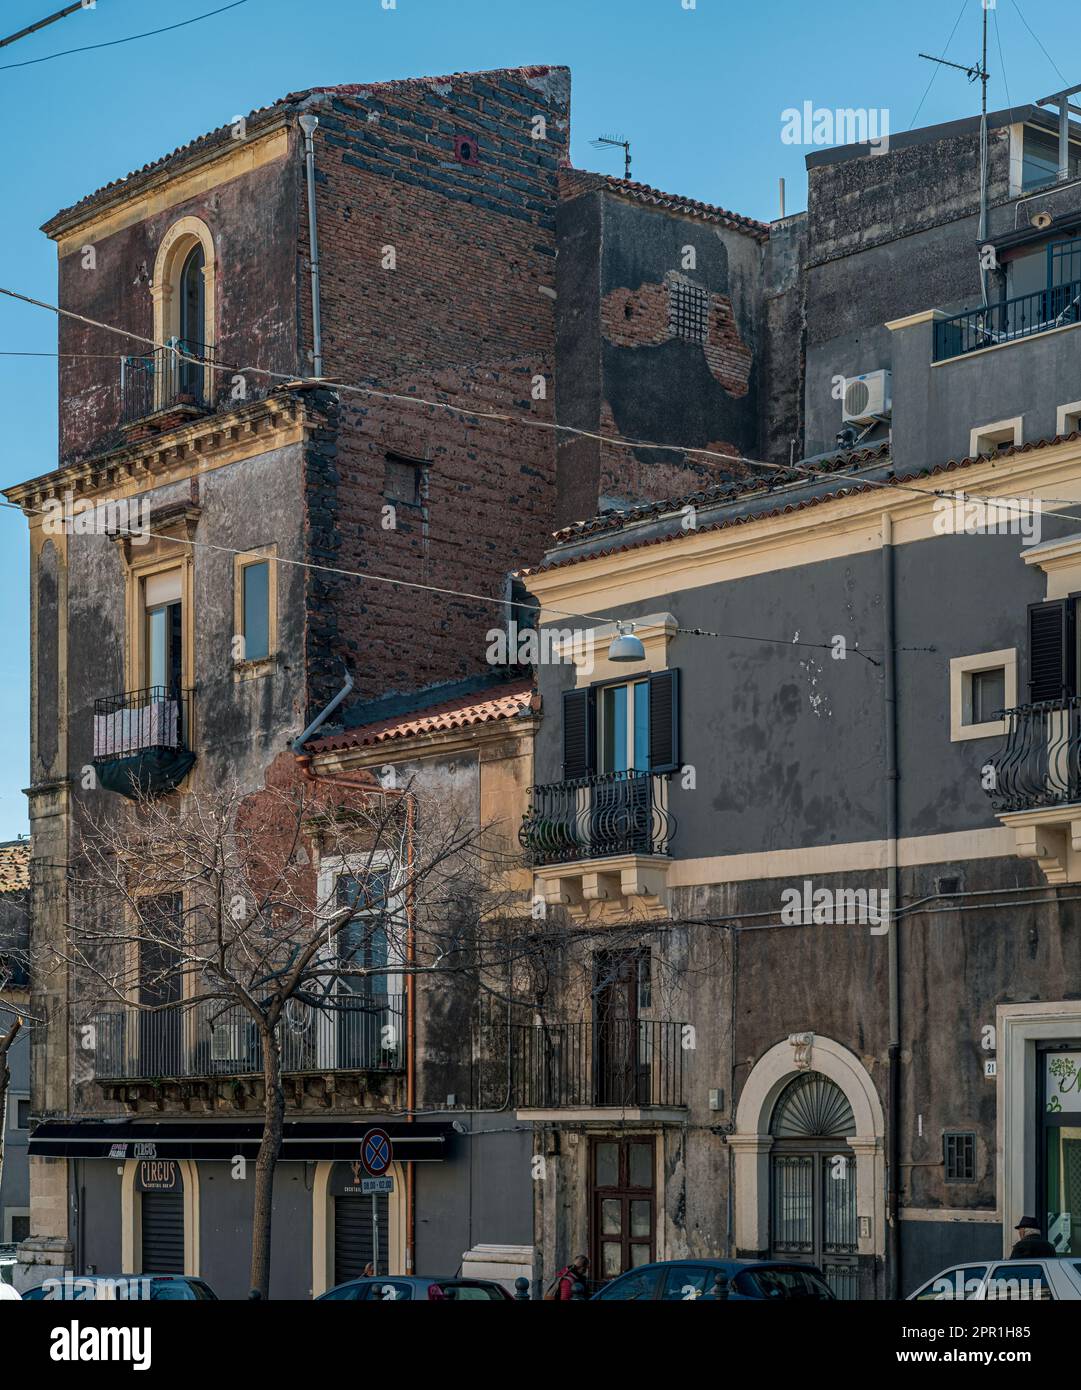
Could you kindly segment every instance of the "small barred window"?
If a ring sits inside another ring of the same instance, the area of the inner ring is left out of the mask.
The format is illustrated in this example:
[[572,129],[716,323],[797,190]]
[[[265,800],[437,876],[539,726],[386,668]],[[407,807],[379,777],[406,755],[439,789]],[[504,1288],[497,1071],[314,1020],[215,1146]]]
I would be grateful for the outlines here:
[[707,340],[708,324],[709,295],[703,288],[681,281],[672,281],[669,286],[668,326],[670,335],[694,342],[703,343]]

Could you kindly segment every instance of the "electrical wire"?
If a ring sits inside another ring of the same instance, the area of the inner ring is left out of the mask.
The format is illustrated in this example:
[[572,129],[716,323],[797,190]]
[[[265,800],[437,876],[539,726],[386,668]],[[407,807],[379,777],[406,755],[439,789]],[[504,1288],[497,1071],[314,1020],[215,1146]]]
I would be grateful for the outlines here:
[[1070,86],[1069,82],[1053,58],[1026,19],[1018,0],[1013,0],[1014,6],[1024,25],[1054,69],[1065,86]]
[[47,62],[64,56],[111,47],[173,31],[225,12],[248,2],[248,0],[234,0],[230,3],[214,10],[162,28],[96,44],[81,46],[21,62],[0,65],[0,70],[9,70]]

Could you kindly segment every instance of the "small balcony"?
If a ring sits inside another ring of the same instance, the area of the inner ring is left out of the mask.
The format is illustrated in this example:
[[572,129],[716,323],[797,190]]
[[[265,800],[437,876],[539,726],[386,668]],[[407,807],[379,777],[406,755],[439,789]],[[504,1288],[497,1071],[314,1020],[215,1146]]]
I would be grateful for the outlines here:
[[661,899],[670,863],[670,847],[677,825],[668,808],[669,775],[630,770],[535,786],[518,835],[545,902],[566,907],[575,918],[627,912],[633,904],[651,916],[663,915]]
[[206,370],[213,360],[210,348],[204,344],[175,339],[165,346],[153,349],[144,355],[121,358],[121,426],[135,426],[159,414],[168,415],[170,424],[174,418],[204,414],[211,404],[206,391]]
[[1049,882],[1081,882],[1081,697],[1070,697],[1005,710],[1006,731],[998,754],[990,760],[994,773],[994,784],[989,790],[993,808],[1002,822],[1015,831],[1017,855],[1036,859]]
[[107,789],[133,799],[140,795],[161,795],[176,788],[194,765],[195,755],[190,749],[193,691],[158,685],[95,700],[93,726],[93,760],[101,784]]
[[933,361],[936,363],[1081,323],[1081,279],[1056,285],[1038,291],[939,319],[934,324]]
[[623,771],[537,786],[531,789],[531,804],[524,818],[519,837],[533,867],[626,855],[666,855],[676,825],[667,808],[668,775],[634,771]]
[[[240,1078],[263,1075],[263,1049],[256,1024],[243,1007],[205,1000],[195,1004],[151,1012],[130,1006],[104,1011],[93,1017],[95,1048],[95,1080],[104,1087],[127,1082],[167,1083],[218,1078]],[[288,1006],[279,1030],[283,1075],[299,1077],[341,1072],[399,1072],[404,1070],[404,995],[340,995],[324,1009],[297,1003]]]
[[571,1022],[542,1025],[513,1025],[510,1029],[511,1065],[516,1108],[528,1118],[539,1119],[553,1111],[617,1111],[633,1116],[642,1111],[677,1110],[684,1107],[683,1023],[637,1019],[611,1019],[596,1023]]

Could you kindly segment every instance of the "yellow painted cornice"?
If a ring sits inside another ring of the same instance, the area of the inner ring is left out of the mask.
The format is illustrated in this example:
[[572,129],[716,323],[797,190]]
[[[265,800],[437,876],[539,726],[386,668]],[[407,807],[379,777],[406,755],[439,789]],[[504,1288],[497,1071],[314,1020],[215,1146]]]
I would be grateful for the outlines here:
[[80,250],[88,241],[94,242],[272,162],[286,157],[289,147],[289,125],[293,112],[287,107],[242,139],[172,156],[162,167],[142,173],[137,171],[86,204],[78,204],[47,221],[40,229],[56,242],[59,258]]
[[[953,472],[941,472],[905,481],[897,486],[874,486],[779,514],[748,518],[737,524],[680,533],[655,540],[647,539],[648,522],[616,533],[600,533],[596,540],[616,542],[611,550],[547,570],[528,572],[522,577],[541,603],[543,623],[567,622],[554,609],[599,613],[668,595],[674,591],[873,550],[881,545],[881,515],[891,516],[894,544],[905,544],[933,537],[935,495],[961,491],[979,496],[1081,498],[1081,438],[985,459]],[[861,487],[860,478],[838,479],[838,485]],[[786,506],[785,492],[771,498],[775,507]]]
[[302,439],[306,429],[317,424],[307,414],[302,398],[285,394],[277,394],[244,404],[233,410],[200,417],[145,439],[131,442],[89,459],[78,461],[4,490],[3,496],[23,509],[31,520],[46,500],[62,498],[69,491],[78,498],[92,498],[99,494],[119,498],[174,482]]
[[[529,745],[539,725],[537,716],[529,715],[485,722],[457,729],[425,732],[366,746],[317,753],[312,760],[313,771],[332,774],[352,772],[405,762],[460,754],[475,751],[483,753],[492,745],[510,738]],[[422,717],[422,711],[413,717]]]

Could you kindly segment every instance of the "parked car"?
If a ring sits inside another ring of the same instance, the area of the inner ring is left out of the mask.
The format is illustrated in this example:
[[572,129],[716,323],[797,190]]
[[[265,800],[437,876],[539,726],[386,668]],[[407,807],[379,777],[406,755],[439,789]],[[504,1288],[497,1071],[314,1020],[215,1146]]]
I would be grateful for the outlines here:
[[152,1301],[217,1301],[217,1296],[204,1280],[190,1276],[174,1275],[152,1275],[76,1276],[69,1274],[51,1279],[23,1294],[23,1299],[53,1301],[96,1301],[100,1299],[148,1299]]
[[818,1268],[811,1265],[776,1262],[705,1259],[697,1260],[660,1261],[640,1266],[614,1279],[593,1295],[593,1301],[641,1300],[656,1301],[730,1300],[834,1300],[835,1296]]
[[392,1275],[361,1278],[347,1281],[318,1296],[314,1301],[515,1301],[502,1285],[495,1281],[475,1279]]
[[5,1301],[20,1300],[22,1295],[11,1285],[0,1280],[0,1301]]
[[907,1297],[909,1301],[1000,1301],[1004,1300],[1047,1301],[1081,1299],[1081,1260],[1065,1257],[1010,1259],[995,1261],[979,1261],[948,1267]]

